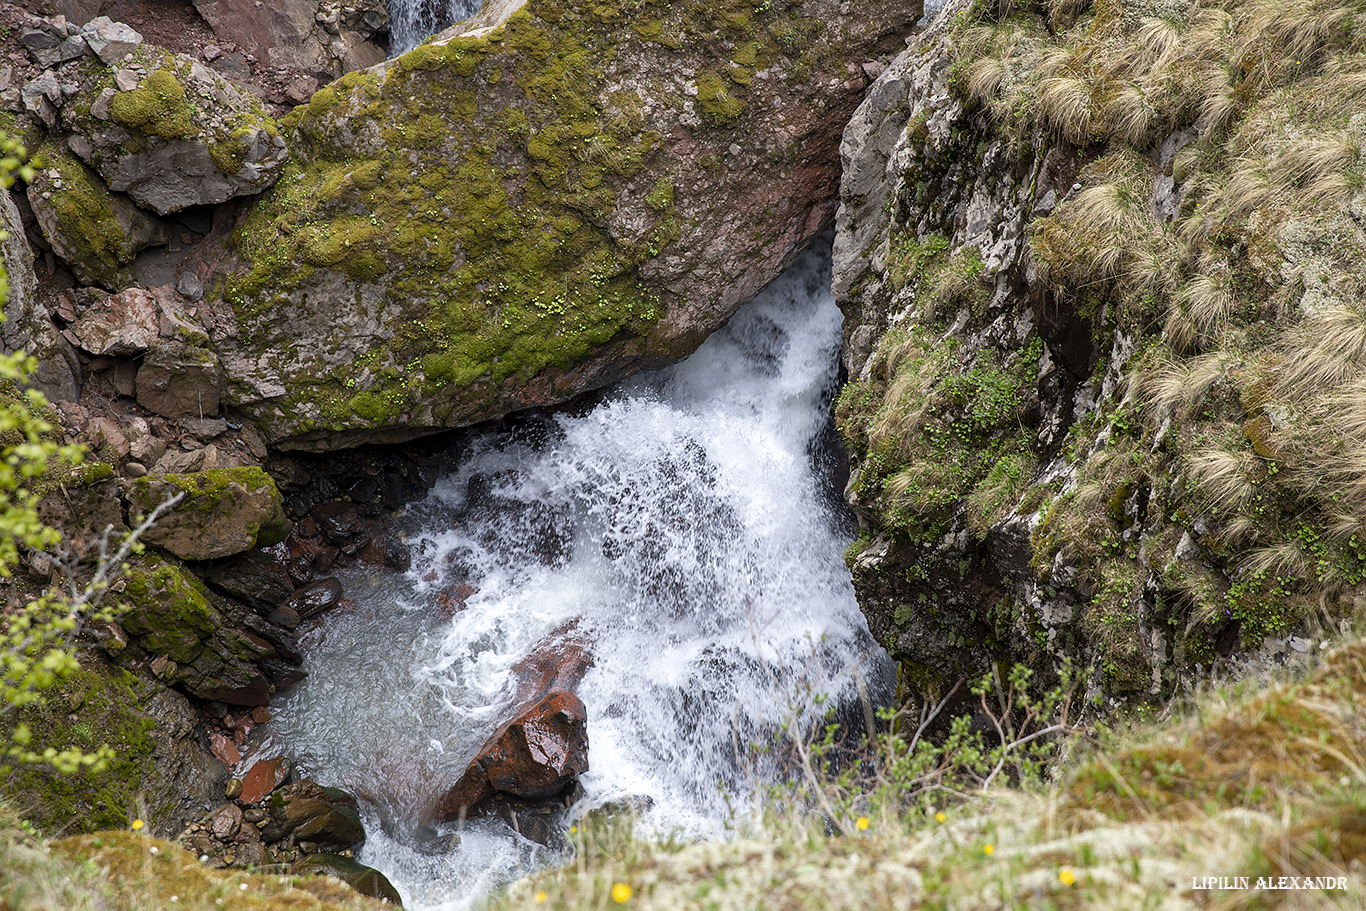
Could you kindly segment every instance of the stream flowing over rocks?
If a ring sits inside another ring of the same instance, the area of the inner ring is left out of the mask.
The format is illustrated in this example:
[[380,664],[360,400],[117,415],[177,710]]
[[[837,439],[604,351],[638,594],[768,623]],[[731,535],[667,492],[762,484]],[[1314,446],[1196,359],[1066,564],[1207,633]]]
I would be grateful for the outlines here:
[[[827,247],[807,254],[684,363],[615,388],[594,404],[475,438],[455,467],[406,516],[415,560],[407,574],[348,573],[343,577],[354,608],[329,614],[324,625],[302,637],[308,678],[275,707],[274,744],[296,760],[295,772],[360,796],[368,837],[358,858],[386,873],[413,908],[460,908],[499,883],[563,856],[563,835],[575,815],[609,802],[638,809],[650,831],[718,836],[760,785],[785,771],[750,753],[751,745],[779,747],[789,718],[811,718],[811,695],[822,694],[861,725],[866,699],[882,705],[891,695],[890,665],[867,632],[841,558],[850,527],[835,494],[839,461],[830,447],[829,402],[835,388],[841,319],[830,295]],[[461,822],[422,825],[492,733],[546,686],[587,707],[587,769],[555,805],[574,804],[565,817],[497,798]]]

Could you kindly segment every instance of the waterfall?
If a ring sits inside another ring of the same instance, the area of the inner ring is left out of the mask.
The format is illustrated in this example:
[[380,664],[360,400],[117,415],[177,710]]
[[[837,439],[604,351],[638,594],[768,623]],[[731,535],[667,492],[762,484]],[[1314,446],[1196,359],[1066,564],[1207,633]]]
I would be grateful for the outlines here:
[[432,35],[479,12],[483,0],[387,0],[391,33],[391,52],[395,57],[411,50]]
[[615,387],[594,404],[473,439],[426,499],[407,510],[414,564],[407,574],[376,575],[360,569],[343,578],[355,608],[336,613],[304,640],[308,678],[276,708],[274,740],[306,774],[360,796],[369,835],[359,858],[387,873],[411,908],[466,908],[491,888],[562,856],[524,840],[498,819],[470,821],[453,841],[434,847],[419,836],[414,817],[450,786],[499,723],[513,697],[513,666],[537,643],[568,627],[593,642],[595,662],[577,689],[588,710],[590,761],[578,810],[625,798],[647,808],[642,823],[650,831],[717,838],[774,770],[756,767],[746,746],[780,741],[782,724],[822,695],[832,705],[859,706],[861,680],[880,704],[890,699],[890,662],[868,633],[841,556],[853,533],[835,490],[829,435],[830,401],[836,387],[841,318],[830,294],[830,246],[808,253],[684,362]]

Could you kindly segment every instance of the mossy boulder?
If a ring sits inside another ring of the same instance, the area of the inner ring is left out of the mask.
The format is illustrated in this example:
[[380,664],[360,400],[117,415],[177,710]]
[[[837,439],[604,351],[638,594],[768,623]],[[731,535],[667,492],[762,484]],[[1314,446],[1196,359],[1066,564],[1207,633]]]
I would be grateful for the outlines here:
[[145,514],[178,494],[183,498],[144,535],[143,540],[184,559],[203,560],[233,556],[257,546],[267,546],[280,542],[289,532],[289,523],[284,514],[281,496],[272,478],[257,466],[214,469],[186,474],[168,474],[140,478],[131,486],[128,496],[129,509]]
[[111,68],[93,56],[79,60],[79,92],[62,106],[61,119],[69,147],[101,176],[111,191],[128,194],[138,205],[162,215],[192,206],[216,204],[238,196],[260,193],[274,182],[289,154],[279,129],[258,100],[190,58],[143,43],[132,52],[132,60]]
[[[38,367],[32,377],[33,385],[54,400],[75,400],[79,393],[80,368],[75,352],[59,333],[37,296],[38,284],[32,251],[26,239],[23,219],[15,203],[8,193],[0,193],[0,283],[7,291],[3,304],[3,318],[0,322],[0,349],[7,353],[21,351],[36,357]],[[8,126],[0,117],[0,130]]]
[[128,568],[120,595],[121,612],[117,620],[136,648],[119,654],[121,658],[151,657],[150,669],[157,678],[201,698],[241,705],[264,705],[289,671],[277,660],[283,657],[298,662],[293,635],[273,627],[244,609],[213,593],[179,562],[146,555]]
[[47,143],[34,155],[33,163],[38,170],[37,179],[29,185],[27,196],[43,234],[55,252],[67,262],[81,281],[114,290],[128,283],[133,276],[129,267],[137,253],[146,247],[164,244],[168,238],[166,226],[158,219],[139,208],[123,196],[110,192],[103,180],[58,143]]
[[326,86],[284,122],[295,157],[274,189],[250,212],[234,234],[235,259],[225,263],[214,284],[237,314],[237,333],[221,345],[230,402],[249,412],[271,442],[282,447],[321,449],[415,436],[529,406],[549,404],[686,355],[779,272],[832,221],[838,178],[839,128],[863,92],[859,63],[898,48],[920,14],[921,0],[876,0],[844,15],[838,0],[776,0],[772,3],[532,0],[500,23],[463,34],[451,31],[397,59]]

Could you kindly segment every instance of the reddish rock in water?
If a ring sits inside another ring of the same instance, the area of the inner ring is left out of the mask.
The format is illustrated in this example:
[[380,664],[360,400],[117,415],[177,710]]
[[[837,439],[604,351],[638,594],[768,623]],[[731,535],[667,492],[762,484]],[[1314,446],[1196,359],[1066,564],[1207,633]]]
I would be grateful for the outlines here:
[[523,704],[540,699],[553,690],[573,691],[594,662],[591,650],[593,643],[589,636],[577,630],[579,620],[574,620],[558,629],[536,644],[528,654],[512,667],[519,684],[518,702]]
[[563,690],[555,690],[496,732],[479,751],[464,775],[448,792],[437,809],[437,819],[451,821],[478,811],[496,791],[528,798],[547,798],[559,793],[588,768],[588,743],[585,707],[576,695]]
[[284,782],[287,776],[283,759],[262,759],[253,764],[242,779],[242,791],[238,798],[239,802],[245,805],[254,804],[268,796],[274,789]]
[[479,588],[465,581],[456,583],[447,590],[438,592],[435,599],[444,616],[451,617],[465,609],[468,599],[478,592]]

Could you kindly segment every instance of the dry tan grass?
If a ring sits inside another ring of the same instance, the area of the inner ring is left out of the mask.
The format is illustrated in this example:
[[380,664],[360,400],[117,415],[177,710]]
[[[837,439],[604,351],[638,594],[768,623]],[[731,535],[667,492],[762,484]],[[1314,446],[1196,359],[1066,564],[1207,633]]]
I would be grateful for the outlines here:
[[1158,117],[1158,112],[1143,85],[1135,82],[1124,82],[1111,96],[1105,108],[1105,117],[1108,122],[1110,134],[1139,150],[1151,145],[1154,124]]
[[1224,516],[1237,514],[1245,510],[1255,491],[1253,477],[1254,457],[1250,451],[1231,452],[1227,450],[1211,448],[1194,453],[1186,461],[1186,473],[1197,495],[1215,512]]
[[998,58],[986,57],[975,61],[969,67],[965,77],[967,90],[974,100],[985,103],[996,99],[1000,92],[1006,75],[1004,63]]
[[1044,120],[1054,130],[1077,145],[1088,145],[1093,139],[1093,121],[1094,111],[1091,86],[1080,77],[1059,75],[1045,80],[1040,86],[1038,94],[1039,109]]

